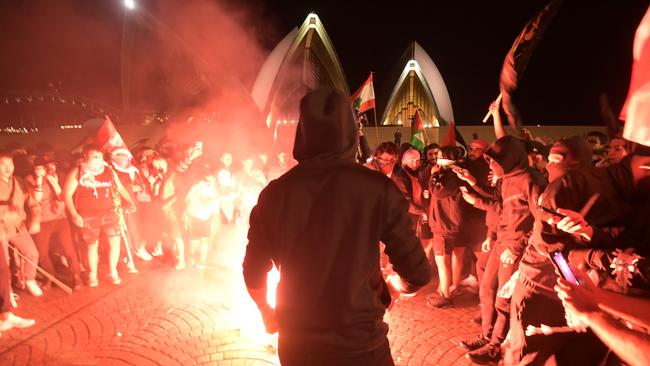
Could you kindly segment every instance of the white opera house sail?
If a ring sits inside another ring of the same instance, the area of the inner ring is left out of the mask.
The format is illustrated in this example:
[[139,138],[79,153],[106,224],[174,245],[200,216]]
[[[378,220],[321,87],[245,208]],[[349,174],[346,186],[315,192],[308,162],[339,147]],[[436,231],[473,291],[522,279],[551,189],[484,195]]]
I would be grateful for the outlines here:
[[299,114],[298,108],[300,99],[309,91],[321,86],[330,86],[335,87],[349,94],[349,87],[339,59],[328,35],[322,23],[316,14],[310,13],[299,28],[294,28],[274,49],[265,62],[258,75],[251,92],[252,97],[265,118],[267,126],[274,130],[274,134],[277,144],[287,147],[292,145]]
[[381,125],[399,125],[410,127],[412,118],[418,110],[426,127],[437,127],[447,125],[450,121],[454,121],[453,111],[449,94],[441,74],[426,51],[416,42],[412,42],[400,60],[400,64],[404,66],[400,74],[393,78],[395,83],[385,108],[381,121]]

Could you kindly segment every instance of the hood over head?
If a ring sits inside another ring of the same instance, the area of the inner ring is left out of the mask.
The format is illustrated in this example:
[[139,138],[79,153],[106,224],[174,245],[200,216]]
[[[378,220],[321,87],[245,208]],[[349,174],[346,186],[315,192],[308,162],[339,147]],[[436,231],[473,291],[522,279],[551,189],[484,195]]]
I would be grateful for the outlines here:
[[498,163],[503,169],[505,174],[508,174],[518,168],[524,169],[528,167],[528,162],[527,151],[523,140],[509,135],[500,138],[493,143],[485,153],[487,155]]
[[316,159],[325,160],[354,161],[357,150],[358,142],[356,124],[353,111],[348,96],[341,91],[330,87],[323,87],[314,90],[305,95],[300,102],[300,116],[295,139],[293,153],[295,159],[299,162]]

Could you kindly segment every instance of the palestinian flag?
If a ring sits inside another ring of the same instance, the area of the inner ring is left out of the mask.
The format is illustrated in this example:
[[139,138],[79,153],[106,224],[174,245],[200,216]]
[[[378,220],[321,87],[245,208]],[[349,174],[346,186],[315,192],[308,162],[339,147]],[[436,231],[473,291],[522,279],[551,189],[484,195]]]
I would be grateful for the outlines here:
[[351,101],[354,109],[359,113],[362,113],[368,110],[375,108],[375,96],[373,84],[373,77],[372,72],[369,77],[361,86],[351,97]]
[[505,58],[500,76],[500,86],[502,97],[502,105],[507,115],[510,126],[516,130],[522,125],[520,116],[512,101],[511,95],[516,89],[520,80],[527,67],[533,52],[558,10],[563,0],[552,0],[533,18],[528,22],[514,42],[512,47]]
[[466,148],[467,145],[462,135],[458,130],[454,122],[451,121],[448,128],[446,136],[441,145],[442,146],[456,146],[460,145]]
[[424,128],[424,124],[421,118],[419,111],[416,111],[411,126],[411,136],[410,143],[416,150],[423,151],[426,145],[426,134]]

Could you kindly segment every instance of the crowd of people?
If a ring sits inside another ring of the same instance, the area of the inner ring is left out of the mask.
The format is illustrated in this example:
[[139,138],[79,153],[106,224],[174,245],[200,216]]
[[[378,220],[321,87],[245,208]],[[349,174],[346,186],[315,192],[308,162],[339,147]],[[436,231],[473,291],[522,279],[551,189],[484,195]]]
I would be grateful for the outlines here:
[[119,285],[122,281],[119,272],[135,273],[142,263],[157,260],[177,270],[193,267],[199,270],[212,267],[238,268],[245,249],[244,239],[249,215],[263,186],[289,169],[292,163],[285,152],[277,151],[273,154],[235,155],[199,141],[182,144],[166,136],[154,147],[141,146],[132,152],[123,144],[100,146],[91,143],[85,145],[76,153],[56,149],[44,143],[32,148],[10,143],[0,155],[0,257],[0,332],[33,325],[35,321],[14,315],[21,295],[40,296],[52,286],[59,286],[69,291],[106,284]]
[[[437,291],[426,295],[427,305],[434,308],[454,307],[456,297],[466,291],[478,291],[480,310],[473,321],[482,326],[479,336],[459,342],[476,363],[537,364],[546,362],[594,364],[613,359],[631,364],[647,364],[649,346],[648,279],[647,250],[650,238],[649,224],[642,214],[650,208],[650,147],[596,131],[553,141],[523,131],[521,136],[509,136],[497,131],[497,139],[491,144],[477,137],[466,146],[429,144],[421,151],[409,144],[390,141],[380,143],[371,154],[357,121],[354,146],[344,146],[346,154],[356,155],[356,164],[387,177],[408,205],[395,204],[392,210],[405,215],[411,235],[416,235],[431,272],[437,273]],[[120,285],[120,271],[137,272],[136,264],[163,257],[177,270],[241,263],[244,247],[234,238],[237,227],[246,227],[259,196],[268,183],[288,172],[295,163],[286,153],[241,155],[237,164],[233,155],[197,141],[183,146],[166,137],[155,147],[139,147],[134,155],[124,146],[84,145],[79,154],[57,151],[44,143],[33,149],[10,145],[0,156],[0,212],[2,243],[0,254],[0,331],[31,326],[35,321],[13,315],[21,293],[39,296],[52,285],[97,287],[101,282]],[[410,287],[394,279],[410,270],[392,260],[399,248],[385,242],[378,263],[390,289]],[[302,141],[299,130],[293,155],[298,162],[315,153],[310,145],[324,142]],[[494,102],[490,110],[496,126],[500,125],[500,106]],[[410,293],[421,287],[428,276],[417,266],[419,285],[411,285]],[[566,261],[568,274],[549,257],[551,253]],[[360,192],[378,183],[370,179]],[[311,218],[301,214],[295,217],[297,222]],[[318,192],[321,179],[313,187],[303,186]],[[245,262],[245,277],[253,278]],[[411,265],[422,266],[415,256]],[[393,301],[401,291],[392,291]],[[241,254],[223,255],[230,250]],[[248,237],[257,237],[254,229]]]
[[[553,140],[533,136],[524,129],[520,136],[503,135],[497,127],[497,140],[491,144],[476,137],[467,147],[430,144],[422,152],[407,144],[385,142],[379,145],[366,166],[391,178],[409,204],[408,211],[412,225],[438,278],[437,291],[427,295],[427,305],[436,308],[453,307],[455,297],[466,291],[479,291],[480,311],[472,321],[481,325],[481,334],[459,343],[475,363],[502,362],[506,364],[542,364],[550,360],[564,364],[599,364],[608,358],[632,364],[648,364],[647,356],[639,357],[639,350],[649,351],[648,322],[648,275],[647,256],[650,234],[644,214],[650,206],[649,147],[625,140],[619,135],[610,137],[600,131]],[[557,251],[567,260],[580,285],[563,280],[558,284],[559,273],[548,255]],[[492,103],[491,112],[497,126],[501,125],[499,105]],[[607,333],[615,329],[627,335],[617,338]],[[383,261],[385,273],[391,273],[389,261]],[[588,325],[596,322],[596,330],[586,332]]]

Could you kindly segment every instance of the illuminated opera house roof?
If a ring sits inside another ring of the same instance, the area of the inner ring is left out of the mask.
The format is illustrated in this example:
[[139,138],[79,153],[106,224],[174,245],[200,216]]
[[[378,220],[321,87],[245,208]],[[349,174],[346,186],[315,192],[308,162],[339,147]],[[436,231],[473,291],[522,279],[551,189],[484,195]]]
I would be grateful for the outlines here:
[[418,109],[426,127],[433,127],[445,125],[454,120],[453,112],[449,94],[443,79],[438,69],[428,54],[417,42],[413,42],[408,48],[401,59],[401,63],[405,64],[404,68],[394,84],[395,85],[386,105],[381,121],[382,125],[402,125],[409,126],[415,113]]
[[335,87],[349,94],[349,87],[339,59],[328,35],[322,23],[316,14],[310,13],[299,28],[295,28],[276,46],[263,65],[252,88],[251,95],[266,119],[267,126],[277,130],[277,126],[286,124],[290,125],[297,122],[299,101],[308,91],[320,86],[330,86]]

